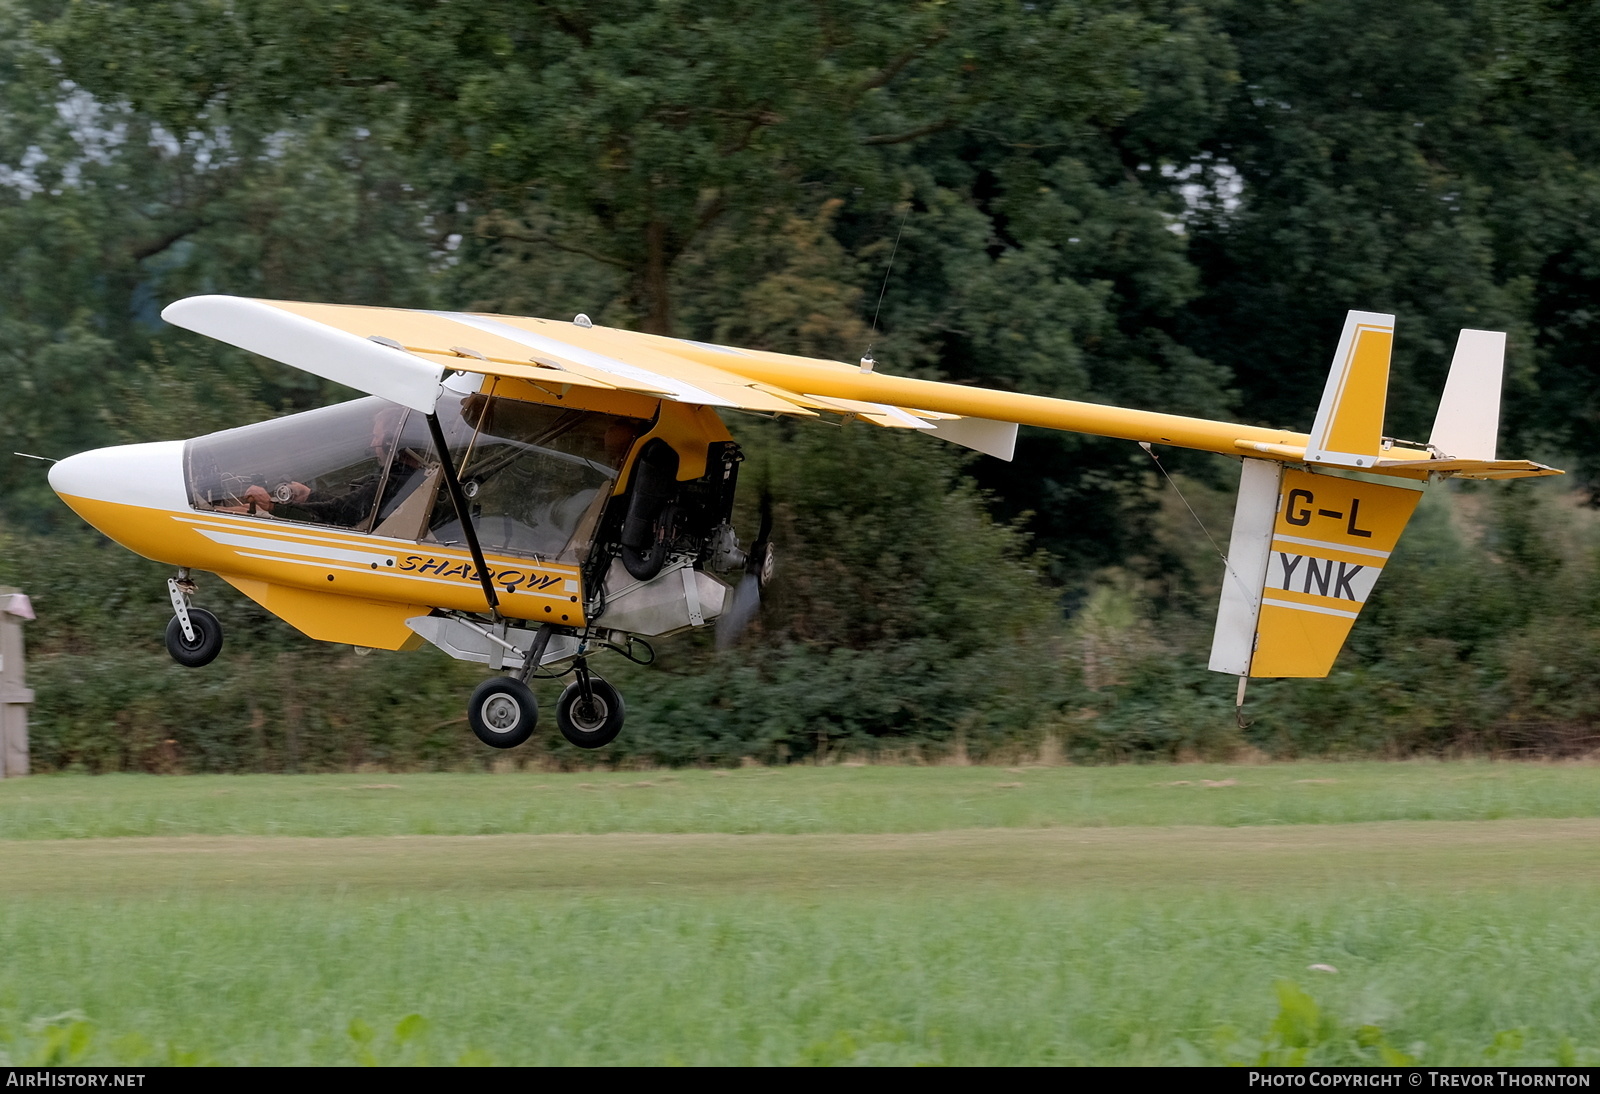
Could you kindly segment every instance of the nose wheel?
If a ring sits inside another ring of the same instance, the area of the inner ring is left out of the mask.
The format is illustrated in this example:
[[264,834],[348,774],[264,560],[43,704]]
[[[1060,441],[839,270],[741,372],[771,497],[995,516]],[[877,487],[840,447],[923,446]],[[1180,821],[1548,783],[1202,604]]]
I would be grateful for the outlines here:
[[165,631],[165,643],[170,656],[178,663],[187,667],[198,668],[210,663],[219,655],[223,642],[223,632],[219,620],[207,610],[190,606],[189,601],[196,587],[185,571],[180,571],[180,577],[168,581],[170,595],[175,614]]

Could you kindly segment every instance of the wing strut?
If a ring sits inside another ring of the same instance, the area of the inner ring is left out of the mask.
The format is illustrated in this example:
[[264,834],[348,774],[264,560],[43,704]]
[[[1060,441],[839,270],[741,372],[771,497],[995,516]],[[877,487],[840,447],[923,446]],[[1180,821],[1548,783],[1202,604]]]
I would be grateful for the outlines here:
[[428,413],[426,417],[433,442],[440,460],[444,478],[469,548],[479,580],[485,593],[490,612],[495,618],[499,619],[498,600],[492,582],[490,572],[481,549],[466,498],[452,462],[440,424],[435,413]]

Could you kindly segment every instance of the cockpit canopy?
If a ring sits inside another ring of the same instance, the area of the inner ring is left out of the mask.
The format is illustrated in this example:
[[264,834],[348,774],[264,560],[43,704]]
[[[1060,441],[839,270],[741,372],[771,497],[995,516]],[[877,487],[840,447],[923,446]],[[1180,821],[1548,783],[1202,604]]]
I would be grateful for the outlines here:
[[[191,502],[197,510],[248,514],[262,519],[332,526],[417,542],[465,545],[459,518],[450,499],[424,415],[379,398],[371,397],[192,439],[186,446],[185,467]],[[446,392],[436,411],[471,510],[472,522],[485,552],[528,556],[547,561],[580,562],[588,555],[604,506],[632,444],[650,425],[642,420],[476,394]]]

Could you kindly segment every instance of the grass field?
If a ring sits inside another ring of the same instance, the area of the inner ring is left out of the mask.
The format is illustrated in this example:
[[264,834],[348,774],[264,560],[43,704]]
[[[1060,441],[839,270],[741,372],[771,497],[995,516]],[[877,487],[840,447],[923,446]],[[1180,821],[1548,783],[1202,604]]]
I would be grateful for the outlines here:
[[850,767],[584,774],[37,778],[0,783],[0,1045],[12,1062],[431,1063],[1208,1063],[1249,1062],[1600,1063],[1600,767],[1583,765],[1353,764],[1102,768]]

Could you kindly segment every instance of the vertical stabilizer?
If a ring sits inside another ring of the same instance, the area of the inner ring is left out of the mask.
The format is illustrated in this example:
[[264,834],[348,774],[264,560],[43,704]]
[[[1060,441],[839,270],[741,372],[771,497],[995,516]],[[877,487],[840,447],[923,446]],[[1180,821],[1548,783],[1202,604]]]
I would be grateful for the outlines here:
[[1462,329],[1460,334],[1429,443],[1439,454],[1458,459],[1495,460],[1506,335],[1502,332]]
[[1401,480],[1394,486],[1342,471],[1287,468],[1269,461],[1245,460],[1209,668],[1215,671],[1250,677],[1319,677],[1327,675],[1417,504],[1423,487]]
[[1343,471],[1284,468],[1254,468],[1246,461],[1210,667],[1216,671],[1253,677],[1322,677],[1328,673],[1420,498],[1422,485],[1403,482],[1392,486]]
[[1350,311],[1347,317],[1305,453],[1307,462],[1359,468],[1373,466],[1378,458],[1382,436],[1394,322],[1393,315]]

